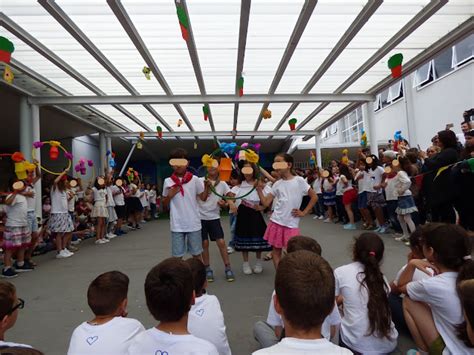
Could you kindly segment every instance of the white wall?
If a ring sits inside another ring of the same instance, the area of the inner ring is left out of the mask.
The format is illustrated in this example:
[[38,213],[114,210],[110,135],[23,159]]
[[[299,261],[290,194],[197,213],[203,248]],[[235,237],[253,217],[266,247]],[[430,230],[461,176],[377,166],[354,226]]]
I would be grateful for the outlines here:
[[404,137],[408,137],[408,127],[406,117],[405,99],[400,99],[400,100],[380,110],[375,113],[377,140],[380,142],[386,142],[390,139],[393,139],[395,132],[401,130]]
[[[73,162],[73,169],[78,162],[81,158],[85,158],[87,160],[92,160],[94,163],[94,169],[89,168],[86,163],[86,175],[83,176],[79,174],[78,177],[81,177],[84,183],[88,183],[94,177],[98,174],[103,173],[98,171],[99,167],[99,161],[100,157],[98,140],[95,139],[90,136],[83,136],[72,139],[72,152],[74,157]],[[74,176],[76,174],[74,170]]]

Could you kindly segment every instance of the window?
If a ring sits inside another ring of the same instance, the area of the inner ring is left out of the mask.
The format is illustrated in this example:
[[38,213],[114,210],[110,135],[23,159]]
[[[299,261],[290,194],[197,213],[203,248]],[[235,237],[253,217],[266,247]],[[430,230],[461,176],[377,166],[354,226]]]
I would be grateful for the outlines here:
[[364,128],[363,123],[362,108],[358,106],[358,108],[342,118],[342,137],[344,143],[354,142],[358,142],[360,139],[361,130]]
[[453,47],[453,68],[462,65],[470,60],[474,59],[474,34],[472,34],[466,38],[458,43]]
[[433,80],[432,71],[432,61],[429,61],[429,62],[425,64],[418,69],[416,70],[415,77],[415,81],[414,86],[417,87],[422,86],[429,82]]
[[449,49],[442,52],[439,56],[435,57],[433,61],[434,67],[434,75],[435,73],[434,79],[437,79],[447,74],[453,70],[452,64],[452,60],[453,48],[449,48]]
[[385,107],[386,107],[402,98],[403,96],[403,84],[401,80],[400,80],[394,84],[387,89],[378,94],[376,100],[374,107],[374,111],[376,112]]

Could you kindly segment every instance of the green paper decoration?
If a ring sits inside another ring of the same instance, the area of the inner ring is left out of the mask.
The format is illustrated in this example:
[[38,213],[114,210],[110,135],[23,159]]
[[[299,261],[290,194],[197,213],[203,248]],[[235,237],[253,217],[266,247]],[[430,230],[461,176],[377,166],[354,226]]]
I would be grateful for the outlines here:
[[0,62],[10,63],[11,57],[11,53],[13,53],[15,49],[13,43],[6,38],[1,36],[0,37]]
[[295,118],[293,118],[289,120],[288,123],[290,127],[290,130],[293,131],[297,128],[296,127],[297,119]]
[[183,39],[187,42],[189,38],[189,34],[188,30],[189,26],[188,19],[185,11],[183,7],[179,5],[177,5],[177,14],[181,30],[182,36]]
[[209,116],[210,110],[208,105],[207,104],[202,107],[202,108],[204,116],[204,120],[207,121]]
[[237,85],[239,90],[239,95],[240,97],[243,96],[244,79],[242,76],[238,79]]
[[388,68],[391,69],[392,75],[393,78],[397,78],[401,76],[402,72],[402,68],[403,56],[401,53],[398,53],[389,58],[388,63]]
[[156,128],[158,137],[161,139],[163,134],[162,129],[162,127],[161,126],[157,126]]

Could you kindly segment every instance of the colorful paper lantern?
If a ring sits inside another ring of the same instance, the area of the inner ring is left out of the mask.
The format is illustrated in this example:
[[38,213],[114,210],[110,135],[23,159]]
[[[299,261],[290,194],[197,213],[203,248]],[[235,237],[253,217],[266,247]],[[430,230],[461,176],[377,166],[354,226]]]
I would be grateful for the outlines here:
[[183,6],[179,4],[176,4],[177,10],[177,14],[183,39],[187,42],[189,38],[189,34],[188,30],[189,26],[188,19],[185,10]]
[[202,107],[202,108],[204,116],[204,120],[207,121],[209,116],[210,110],[208,105],[207,104]]
[[392,76],[393,78],[397,78],[401,77],[402,73],[402,69],[403,55],[400,53],[398,53],[394,55],[388,60],[388,65],[389,69],[391,69]]
[[272,117],[272,112],[270,110],[266,110],[262,113],[264,114],[262,115],[264,119],[268,119]]
[[59,149],[55,146],[51,146],[49,153],[49,156],[51,160],[57,160],[59,156]]
[[144,66],[142,70],[142,72],[145,76],[147,80],[150,80],[151,78],[150,74],[151,72],[150,68],[149,68],[145,66]]
[[288,123],[290,127],[291,132],[296,130],[296,126],[297,120],[296,118],[293,118],[289,120]]
[[11,54],[13,53],[15,49],[13,44],[11,41],[4,37],[0,36],[0,62],[3,62],[7,64],[10,63],[11,59]]
[[344,149],[342,152],[342,154],[341,163],[345,165],[349,165],[348,149]]
[[245,79],[241,76],[238,80],[237,84],[239,91],[239,95],[240,97],[243,96],[244,80]]
[[232,170],[232,159],[230,158],[221,158],[220,160],[219,169],[220,179],[223,181],[229,181],[230,179],[231,174]]

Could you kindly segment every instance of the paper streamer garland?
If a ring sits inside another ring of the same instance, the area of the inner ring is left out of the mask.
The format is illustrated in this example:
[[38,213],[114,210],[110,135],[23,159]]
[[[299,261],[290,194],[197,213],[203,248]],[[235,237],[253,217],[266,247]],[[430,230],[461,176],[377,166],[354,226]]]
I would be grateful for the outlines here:
[[189,34],[188,30],[189,26],[188,19],[185,10],[183,6],[179,4],[176,4],[177,12],[177,14],[181,30],[182,36],[183,39],[187,42],[189,38]]
[[365,131],[366,130],[361,129],[360,145],[364,148],[367,147],[367,135]]
[[[45,145],[45,144],[50,145],[50,159],[55,160],[59,157],[59,148],[63,151],[68,161],[68,166],[66,170],[70,169],[72,165],[72,154],[67,151],[61,144],[60,142],[56,141],[38,141],[33,143],[32,158],[36,160],[36,149],[39,149]],[[56,172],[49,170],[38,163],[38,166],[44,171],[54,175],[61,175],[63,171],[59,172]],[[56,150],[57,152],[58,154],[56,154]]]

